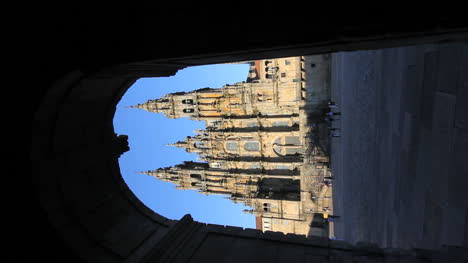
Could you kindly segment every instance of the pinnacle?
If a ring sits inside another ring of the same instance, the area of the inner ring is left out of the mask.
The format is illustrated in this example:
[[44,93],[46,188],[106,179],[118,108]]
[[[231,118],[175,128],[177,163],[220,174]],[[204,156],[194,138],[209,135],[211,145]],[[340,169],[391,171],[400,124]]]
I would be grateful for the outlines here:
[[133,173],[138,174],[153,175],[151,173],[153,172],[151,171],[143,171],[145,172],[141,171],[136,171]]
[[180,148],[185,148],[187,144],[185,141],[178,141],[175,143],[170,143],[165,145],[170,146],[174,146]]
[[143,105],[145,104],[139,104],[135,105],[125,106],[125,108],[138,108],[143,109]]

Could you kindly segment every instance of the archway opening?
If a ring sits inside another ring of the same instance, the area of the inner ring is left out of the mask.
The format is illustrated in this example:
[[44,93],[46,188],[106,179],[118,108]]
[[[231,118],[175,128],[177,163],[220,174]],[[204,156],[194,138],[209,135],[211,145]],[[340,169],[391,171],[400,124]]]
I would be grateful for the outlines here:
[[[176,143],[182,142],[189,136],[194,136],[194,132],[206,129],[206,120],[196,120],[194,100],[200,103],[196,98],[180,98],[180,103],[174,110],[171,99],[175,96],[197,90],[209,88],[219,89],[225,85],[246,81],[250,65],[243,63],[236,64],[222,64],[191,67],[178,71],[176,75],[170,77],[148,78],[142,78],[136,81],[126,92],[116,107],[114,118],[114,128],[116,133],[128,135],[128,139],[130,150],[122,155],[119,159],[119,163],[122,176],[126,183],[136,196],[147,206],[154,211],[170,219],[178,220],[188,213],[192,215],[196,221],[215,224],[240,226],[247,228],[255,228],[255,217],[248,213],[241,213],[248,208],[242,203],[235,203],[231,201],[229,192],[216,194],[209,194],[210,185],[194,182],[201,179],[201,174],[190,173],[188,177],[194,180],[185,184],[180,181],[172,181],[156,175],[158,169],[180,166],[187,162],[195,162],[206,163],[200,153],[188,151],[184,146]],[[155,99],[159,99],[159,109],[138,106]],[[203,142],[197,142],[192,145],[194,149],[202,149],[206,147]]]
[[[114,123],[116,133],[129,135],[130,152],[123,154],[119,160],[123,177],[135,194],[151,209],[171,219],[177,219],[188,213],[201,222],[305,235],[311,234],[313,215],[331,207],[331,191],[326,191],[325,176],[329,175],[328,141],[323,113],[329,111],[330,91],[330,54],[325,55],[288,57],[186,68],[172,77],[139,79],[125,94],[117,106]],[[312,233],[319,236],[328,236],[327,224],[323,224]],[[274,224],[270,227],[263,227],[262,220],[271,220]],[[325,201],[312,200],[310,196],[329,198]],[[265,201],[272,206],[266,211],[262,205]],[[308,119],[312,115],[318,115],[317,119]],[[319,65],[312,69],[309,64]],[[264,77],[266,71],[272,76]]]

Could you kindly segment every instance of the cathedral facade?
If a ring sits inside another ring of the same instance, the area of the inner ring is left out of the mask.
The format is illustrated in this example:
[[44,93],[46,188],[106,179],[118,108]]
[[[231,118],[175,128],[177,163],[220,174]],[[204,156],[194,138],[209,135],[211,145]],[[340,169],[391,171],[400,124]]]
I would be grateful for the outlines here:
[[301,192],[301,176],[303,172],[305,149],[305,135],[301,123],[305,98],[305,78],[304,57],[290,57],[280,59],[260,60],[249,62],[250,68],[246,81],[224,86],[218,89],[204,88],[189,92],[176,92],[132,107],[163,114],[168,118],[176,118],[187,117],[194,120],[205,121],[205,130],[196,130],[196,135],[188,137],[171,145],[184,149],[188,152],[198,154],[200,162],[188,162],[170,167],[159,168],[145,173],[158,179],[176,184],[178,189],[192,189],[208,195],[213,194],[227,195],[233,202],[242,203],[253,209],[245,211],[254,214],[257,219],[257,228],[267,231],[276,231],[309,235],[313,215],[303,209],[311,207],[303,204],[309,202],[310,196]]

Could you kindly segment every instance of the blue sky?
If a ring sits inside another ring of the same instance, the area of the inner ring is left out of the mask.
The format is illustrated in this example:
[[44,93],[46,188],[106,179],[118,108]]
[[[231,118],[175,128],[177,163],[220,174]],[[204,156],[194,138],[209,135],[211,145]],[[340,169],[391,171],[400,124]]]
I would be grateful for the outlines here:
[[114,127],[116,134],[128,134],[130,150],[122,155],[119,160],[122,176],[129,187],[144,204],[154,211],[170,219],[179,219],[187,213],[191,214],[194,219],[201,222],[255,228],[255,219],[253,215],[241,212],[245,209],[251,209],[240,204],[235,204],[223,196],[213,195],[205,195],[192,190],[176,190],[174,184],[161,181],[149,176],[135,173],[174,165],[190,160],[197,161],[197,155],[172,146],[166,146],[166,144],[182,140],[189,135],[194,135],[194,129],[204,129],[204,122],[193,121],[187,118],[173,119],[168,119],[162,114],[150,113],[144,110],[126,107],[161,97],[168,93],[180,91],[190,91],[204,87],[219,88],[225,85],[246,80],[249,68],[247,64],[221,64],[192,67],[179,71],[175,76],[159,78],[143,78],[138,80],[125,94],[118,104],[114,119]]

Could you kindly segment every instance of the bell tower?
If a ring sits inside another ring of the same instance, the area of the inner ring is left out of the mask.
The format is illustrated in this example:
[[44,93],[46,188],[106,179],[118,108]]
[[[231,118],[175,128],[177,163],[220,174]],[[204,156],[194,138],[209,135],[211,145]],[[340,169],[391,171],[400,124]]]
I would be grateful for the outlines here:
[[245,116],[247,113],[243,106],[242,97],[243,85],[239,85],[225,86],[219,89],[205,88],[199,89],[192,92],[179,92],[168,94],[160,99],[150,100],[144,103],[131,107],[138,108],[157,113],[164,113],[167,117],[172,119],[186,117],[196,120],[212,121],[218,119],[222,119],[229,116]]

